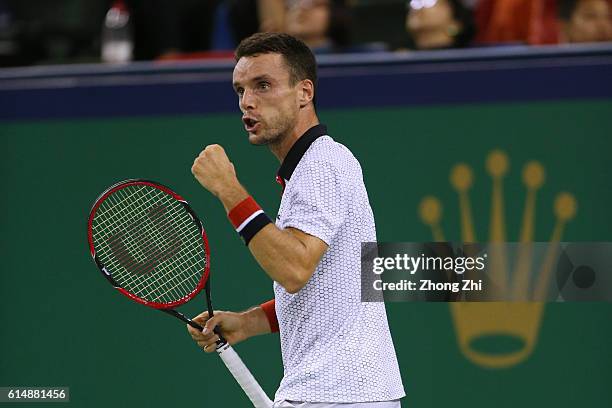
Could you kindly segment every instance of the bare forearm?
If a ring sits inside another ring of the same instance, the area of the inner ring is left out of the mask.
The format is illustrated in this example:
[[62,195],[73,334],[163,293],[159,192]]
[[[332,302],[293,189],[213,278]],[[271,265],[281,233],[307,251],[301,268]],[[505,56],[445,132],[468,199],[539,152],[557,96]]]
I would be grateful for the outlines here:
[[[251,337],[272,332],[268,317],[262,307],[267,307],[268,302],[262,305],[243,312],[215,311],[214,316],[209,317],[208,311],[202,312],[192,320],[204,327],[204,331],[197,330],[187,324],[187,329],[194,340],[207,352],[213,352],[216,347],[208,347],[214,344],[219,340],[219,335],[214,330],[216,326],[228,342],[233,345],[245,340]],[[274,322],[276,322],[274,314]]]
[[[239,182],[233,165],[220,145],[208,145],[198,156],[194,161],[191,170],[200,184],[214,195],[221,201],[233,224],[239,230],[257,261],[271,278],[283,286],[287,291],[294,293],[303,287],[311,276],[327,248],[327,244],[321,240],[296,229],[279,230],[273,223],[266,223],[266,219],[257,203],[249,196],[247,191]],[[249,224],[252,220],[258,224]],[[254,218],[249,221],[251,214]]]
[[287,230],[281,230],[273,224],[269,224],[260,231],[251,241],[248,247],[254,257],[270,278],[277,282],[289,292],[294,293],[298,291],[307,281],[316,267],[316,264],[312,264],[309,260],[307,249],[300,240]]
[[[300,232],[279,229],[271,222],[264,227],[251,238],[248,246],[254,257],[270,278],[282,285],[288,292],[297,292],[307,281],[316,267],[320,257],[313,258],[309,253],[307,246],[300,238]],[[249,196],[245,189],[236,181],[222,190],[217,196],[223,204],[228,213],[243,200]]]
[[267,334],[272,332],[268,319],[265,313],[261,307],[258,306],[241,313],[241,314],[244,319],[245,328],[249,338],[250,337],[258,335]]
[[217,193],[215,194],[222,204],[226,212],[227,213],[238,204],[242,201],[249,196],[247,190],[235,179],[231,184],[227,186]]

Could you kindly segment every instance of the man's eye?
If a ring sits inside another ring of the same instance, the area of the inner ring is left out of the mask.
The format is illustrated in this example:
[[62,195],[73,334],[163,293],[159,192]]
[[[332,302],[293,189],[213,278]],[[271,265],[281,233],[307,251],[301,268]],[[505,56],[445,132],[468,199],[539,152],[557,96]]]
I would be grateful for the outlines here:
[[259,88],[262,89],[268,89],[270,88],[270,84],[267,82],[260,82],[259,84]]
[[243,88],[240,88],[236,89],[236,91],[237,95],[242,96],[244,94],[244,90]]

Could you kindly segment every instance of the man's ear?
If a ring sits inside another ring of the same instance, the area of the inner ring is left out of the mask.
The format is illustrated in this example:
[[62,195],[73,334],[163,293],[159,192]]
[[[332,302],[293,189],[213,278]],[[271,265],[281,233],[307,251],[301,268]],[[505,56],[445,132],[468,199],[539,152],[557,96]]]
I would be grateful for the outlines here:
[[311,103],[314,97],[314,84],[309,78],[304,80],[300,81],[299,88],[299,94],[298,92],[299,99],[299,103],[301,109]]

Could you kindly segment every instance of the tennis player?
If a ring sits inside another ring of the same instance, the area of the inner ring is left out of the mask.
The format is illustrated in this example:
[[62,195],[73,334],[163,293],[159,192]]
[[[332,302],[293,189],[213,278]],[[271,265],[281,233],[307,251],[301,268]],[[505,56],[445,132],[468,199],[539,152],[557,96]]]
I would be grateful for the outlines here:
[[361,303],[360,298],[360,242],[376,240],[375,224],[359,162],[346,147],[331,138],[325,126],[319,123],[314,104],[317,77],[315,57],[304,43],[286,34],[258,33],[242,41],[235,52],[236,64],[233,74],[233,84],[250,144],[266,145],[281,163],[276,179],[284,188],[275,224],[240,183],[231,162],[220,145],[208,145],[196,159],[192,168],[195,178],[222,202],[232,223],[261,267],[274,282],[275,299],[244,312],[218,312],[209,320],[206,311],[194,319],[206,327],[202,333],[188,326],[191,336],[206,352],[214,352],[217,338],[212,329],[217,326],[230,344],[235,344],[252,336],[279,331],[284,369],[284,376],[275,397],[275,408],[352,408],[398,408],[405,394],[383,303]]

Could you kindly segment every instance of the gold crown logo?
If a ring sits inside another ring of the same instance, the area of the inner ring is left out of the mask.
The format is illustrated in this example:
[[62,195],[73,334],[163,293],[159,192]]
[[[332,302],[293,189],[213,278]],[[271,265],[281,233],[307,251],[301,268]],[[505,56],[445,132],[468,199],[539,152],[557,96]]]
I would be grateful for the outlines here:
[[[493,246],[489,255],[489,272],[493,280],[500,283],[499,290],[517,302],[463,302],[449,303],[460,350],[473,363],[488,368],[507,368],[524,361],[532,352],[536,343],[544,307],[541,301],[545,299],[557,249],[567,222],[575,216],[577,206],[575,198],[569,193],[561,192],[555,198],[553,211],[556,219],[549,246],[533,287],[530,287],[531,245],[520,246],[516,257],[511,281],[508,274],[509,264],[503,245]],[[504,207],[503,180],[509,169],[509,159],[502,150],[494,150],[487,155],[486,170],[492,179],[492,192],[489,231],[489,242],[494,243],[506,242]],[[534,230],[536,195],[546,179],[544,168],[538,161],[531,161],[523,167],[522,179],[526,192],[519,242],[524,244],[533,242]],[[473,171],[466,163],[459,163],[453,167],[450,173],[450,183],[458,194],[461,225],[461,238],[463,242],[477,242],[470,201],[468,193],[473,183]],[[442,242],[446,239],[440,224],[442,216],[442,206],[439,200],[432,196],[427,196],[420,202],[419,213],[421,220],[431,228],[434,240]],[[495,353],[476,348],[484,340],[505,338],[519,341],[521,345],[508,352]]]

